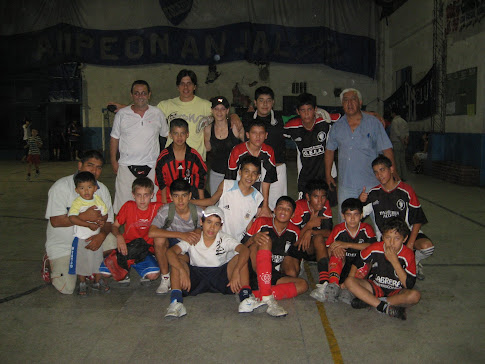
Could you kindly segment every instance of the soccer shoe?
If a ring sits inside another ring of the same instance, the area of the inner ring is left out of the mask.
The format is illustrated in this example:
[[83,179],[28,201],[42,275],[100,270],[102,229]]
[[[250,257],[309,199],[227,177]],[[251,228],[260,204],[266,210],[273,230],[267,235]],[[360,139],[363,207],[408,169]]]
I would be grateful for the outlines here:
[[130,281],[130,277],[129,275],[125,275],[127,276],[123,279],[119,281],[118,280],[118,285],[125,287],[130,285],[131,279]]
[[356,297],[348,290],[346,289],[341,289],[338,299],[339,301],[349,305],[351,305],[352,300]]
[[45,283],[49,284],[51,283],[50,270],[50,266],[47,254],[45,253],[42,260],[42,267],[41,271],[42,279],[43,279]]
[[419,280],[424,280],[425,278],[424,272],[424,268],[421,262],[420,261],[417,265],[417,273],[416,278]]
[[186,309],[183,304],[183,303],[177,301],[173,301],[169,306],[166,313],[165,318],[179,318],[187,314]]
[[323,284],[316,284],[316,288],[311,292],[310,296],[315,299],[321,302],[325,302],[326,300],[325,292],[327,285],[328,287],[328,282],[324,282]]
[[360,309],[369,307],[369,305],[365,302],[356,297],[351,302],[351,307],[355,309]]
[[170,288],[170,276],[166,277],[161,276],[161,282],[159,286],[156,290],[156,294],[165,294],[169,292]]
[[266,304],[265,303],[259,300],[253,295],[251,295],[251,296],[247,298],[240,302],[238,310],[239,313],[249,313],[262,306]]
[[403,307],[388,305],[385,313],[391,317],[395,317],[400,319],[402,320],[406,320],[407,317],[405,308]]
[[267,305],[268,307],[266,311],[270,316],[277,317],[283,317],[287,315],[287,313],[275,300],[273,295],[263,297],[262,298],[261,302]]
[[331,283],[326,286],[324,294],[327,302],[335,303],[338,302],[338,297],[340,293],[340,288],[337,284],[333,283]]

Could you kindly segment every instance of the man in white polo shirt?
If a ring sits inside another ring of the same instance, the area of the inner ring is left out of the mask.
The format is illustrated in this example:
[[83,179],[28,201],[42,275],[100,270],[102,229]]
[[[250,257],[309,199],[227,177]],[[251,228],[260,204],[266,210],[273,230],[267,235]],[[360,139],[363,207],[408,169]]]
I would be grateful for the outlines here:
[[[160,152],[160,145],[159,136],[165,138],[162,142],[163,149],[168,133],[168,128],[165,116],[159,109],[148,104],[151,95],[150,87],[146,81],[142,80],[133,81],[131,89],[131,96],[134,104],[119,110],[115,117],[111,134],[110,155],[113,171],[117,175],[115,189],[114,212],[118,213],[122,205],[129,200],[133,200],[131,188],[133,181],[138,177],[146,176],[154,182],[155,176],[155,165]],[[158,189],[155,184],[154,200]],[[120,157],[117,161],[117,151],[121,152]]]

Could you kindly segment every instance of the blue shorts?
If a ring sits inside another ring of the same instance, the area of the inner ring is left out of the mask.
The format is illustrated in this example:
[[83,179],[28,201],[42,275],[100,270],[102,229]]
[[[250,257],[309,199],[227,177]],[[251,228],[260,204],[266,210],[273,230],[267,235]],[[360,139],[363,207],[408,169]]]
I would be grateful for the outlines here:
[[219,267],[198,267],[189,265],[190,273],[191,287],[191,291],[183,291],[183,296],[194,296],[206,292],[229,294],[233,294],[230,287],[227,286],[229,282],[227,275],[227,267],[228,263],[227,263]]
[[174,238],[168,238],[169,244],[169,248],[173,247],[175,245],[179,242],[180,242],[180,239]]
[[[159,273],[160,269],[158,264],[153,254],[148,254],[144,260],[136,264],[133,264],[131,267],[135,269],[142,279],[148,274],[155,273]],[[100,272],[107,275],[111,274],[109,270],[103,262],[100,267]]]

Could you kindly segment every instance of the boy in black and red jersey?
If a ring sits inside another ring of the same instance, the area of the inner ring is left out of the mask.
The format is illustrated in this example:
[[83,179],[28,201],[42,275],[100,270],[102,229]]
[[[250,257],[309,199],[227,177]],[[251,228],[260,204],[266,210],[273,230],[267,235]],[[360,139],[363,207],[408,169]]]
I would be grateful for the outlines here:
[[[416,278],[416,267],[413,251],[403,244],[409,236],[410,231],[406,223],[398,217],[394,217],[387,220],[382,228],[382,237],[383,241],[372,244],[361,252],[351,269],[349,276],[345,281],[345,286],[355,297],[351,304],[353,308],[364,308],[372,305],[378,311],[387,315],[405,320],[406,316],[405,308],[417,304],[420,299],[420,292],[414,289]],[[365,277],[368,273],[367,279],[358,277]]]
[[228,170],[224,179],[236,180],[241,163],[242,158],[247,155],[252,155],[256,157],[260,160],[265,172],[263,180],[256,182],[253,186],[262,193],[264,199],[259,216],[273,216],[269,206],[269,197],[270,185],[277,180],[276,166],[273,148],[264,143],[268,135],[264,122],[257,119],[252,122],[246,135],[248,141],[235,146],[231,152],[228,162]]
[[298,154],[297,158],[298,174],[298,183],[299,199],[304,198],[305,187],[308,182],[316,179],[325,181],[324,153],[326,148],[326,142],[331,122],[334,122],[340,118],[340,114],[330,114],[322,109],[317,109],[315,95],[304,93],[298,96],[297,111],[299,117],[292,119],[285,124],[284,129],[284,133],[285,137],[290,138],[296,143]]
[[307,291],[308,285],[304,279],[286,276],[285,271],[289,248],[297,242],[300,231],[290,220],[294,213],[296,204],[289,196],[282,196],[277,200],[274,218],[266,217],[260,217],[256,219],[248,230],[242,241],[250,250],[250,279],[252,288],[256,288],[256,279],[259,290],[252,293],[268,306],[267,313],[273,316],[284,316],[288,313],[274,300],[294,297]]
[[364,204],[364,216],[374,213],[376,235],[379,240],[381,237],[381,230],[386,220],[393,217],[400,217],[407,225],[411,232],[406,244],[408,248],[415,251],[415,258],[418,271],[417,278],[421,280],[424,279],[423,269],[421,261],[432,255],[434,251],[434,246],[430,239],[420,230],[421,226],[428,222],[415,192],[411,186],[401,181],[395,181],[392,176],[394,172],[394,168],[391,161],[386,157],[381,155],[372,162],[372,167],[377,179],[382,183],[372,189],[366,194],[365,187],[359,198]]
[[187,145],[186,141],[189,135],[189,129],[188,124],[184,119],[177,118],[170,121],[170,136],[173,141],[170,145],[161,152],[156,164],[156,177],[155,182],[159,188],[157,195],[157,201],[164,203],[171,202],[170,191],[170,186],[173,181],[181,178],[187,181],[191,187],[192,198],[204,198],[204,193],[207,171],[207,167],[199,153],[194,149]]
[[328,255],[325,243],[332,230],[333,225],[332,218],[332,211],[327,197],[328,189],[328,185],[322,180],[311,180],[306,184],[304,197],[296,202],[296,209],[291,221],[301,229],[300,236],[297,243],[290,248],[290,256],[288,264],[285,271],[287,275],[298,277],[300,272],[301,260],[316,261],[319,273],[319,283],[322,284],[328,281]]
[[350,304],[353,297],[343,284],[359,252],[377,241],[375,235],[374,231],[369,224],[361,222],[363,215],[363,206],[360,200],[353,198],[349,198],[342,203],[341,211],[344,221],[334,227],[326,242],[326,246],[330,255],[328,284],[324,282],[316,287],[310,296],[322,302],[336,302],[339,300],[345,303]]

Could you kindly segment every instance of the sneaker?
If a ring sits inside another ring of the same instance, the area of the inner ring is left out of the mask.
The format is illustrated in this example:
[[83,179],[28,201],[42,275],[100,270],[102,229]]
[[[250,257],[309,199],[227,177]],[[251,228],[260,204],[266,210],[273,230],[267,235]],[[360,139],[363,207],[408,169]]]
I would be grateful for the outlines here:
[[351,302],[351,307],[355,309],[360,309],[369,307],[369,305],[365,302],[356,297]]
[[123,280],[119,281],[118,280],[118,285],[125,286],[123,287],[128,286],[130,285],[130,277],[131,276],[127,275],[126,276]]
[[338,302],[338,297],[340,293],[340,288],[337,284],[333,283],[331,283],[326,286],[324,294],[327,302],[335,303]]
[[50,266],[47,254],[45,253],[43,257],[42,263],[42,267],[41,272],[42,278],[45,283],[49,284],[51,283],[50,272]]
[[325,302],[326,301],[325,290],[328,284],[328,282],[324,282],[323,284],[316,284],[316,288],[311,292],[310,296],[315,299],[321,302]]
[[417,273],[416,278],[419,280],[424,280],[425,278],[424,272],[424,268],[421,262],[420,261],[417,265]]
[[268,296],[262,297],[262,303],[267,305],[268,307],[266,311],[270,316],[277,317],[283,317],[287,315],[287,313],[276,301],[273,295]]
[[165,318],[179,318],[187,314],[186,310],[183,304],[183,303],[177,301],[173,301],[169,306],[166,313]]
[[101,278],[98,283],[93,283],[91,287],[93,289],[91,290],[99,291],[102,293],[106,293],[110,292],[110,288],[107,282],[104,278]]
[[252,312],[256,309],[266,304],[266,303],[263,302],[259,300],[253,295],[251,295],[251,296],[247,298],[240,302],[238,310],[239,313],[248,313]]
[[168,277],[161,276],[161,282],[159,286],[156,290],[156,294],[165,294],[169,292],[170,288],[170,278],[169,274]]
[[87,286],[86,282],[80,282],[78,290],[78,295],[82,296],[83,297],[87,296]]
[[349,305],[351,305],[352,300],[356,297],[348,290],[346,289],[341,289],[338,299],[339,301]]
[[391,317],[395,317],[400,319],[402,320],[406,320],[407,317],[405,308],[403,307],[388,305],[385,313]]

